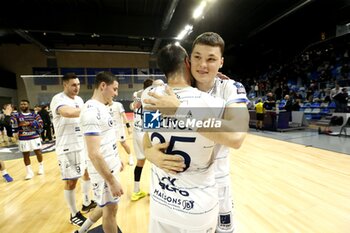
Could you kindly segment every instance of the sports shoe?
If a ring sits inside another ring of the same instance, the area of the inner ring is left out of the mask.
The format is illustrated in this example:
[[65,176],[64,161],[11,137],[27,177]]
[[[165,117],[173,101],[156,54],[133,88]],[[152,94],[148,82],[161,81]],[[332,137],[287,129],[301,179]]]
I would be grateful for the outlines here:
[[79,212],[78,211],[74,217],[71,214],[70,217],[70,223],[74,225],[81,226],[82,226],[85,221],[86,221],[86,217],[83,216],[80,211]]
[[128,164],[131,166],[135,165],[134,164],[134,160],[132,155],[130,155],[129,158]]
[[95,208],[97,205],[97,203],[95,201],[91,200],[91,203],[88,205],[87,206],[83,205],[82,206],[82,213],[86,214],[87,213],[91,210]]
[[3,174],[3,178],[7,181],[5,182],[12,182],[13,180],[13,179],[9,174],[5,174],[4,176]]
[[39,165],[38,175],[43,175],[44,173],[44,166],[43,165]]
[[131,197],[131,201],[136,201],[146,196],[148,194],[145,192],[140,190],[139,192],[133,192]]
[[29,180],[33,178],[34,174],[33,171],[28,171],[26,176],[25,179],[25,180]]

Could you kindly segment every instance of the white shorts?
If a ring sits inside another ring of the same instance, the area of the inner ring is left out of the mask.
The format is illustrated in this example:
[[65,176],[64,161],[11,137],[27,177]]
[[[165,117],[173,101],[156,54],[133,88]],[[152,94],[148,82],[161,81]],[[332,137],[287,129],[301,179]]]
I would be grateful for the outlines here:
[[81,151],[76,151],[67,153],[60,155],[58,155],[58,161],[61,173],[62,180],[69,180],[76,179],[80,178],[84,174],[86,167],[86,159],[82,149]]
[[216,220],[211,222],[210,226],[207,225],[202,228],[203,229],[190,230],[187,228],[182,228],[168,224],[158,221],[152,218],[150,218],[149,231],[149,233],[153,233],[157,232],[162,233],[160,232],[172,233],[214,233],[216,228]]
[[[112,204],[117,204],[121,198],[117,197],[113,197],[111,192],[107,183],[98,173],[94,173],[89,171],[89,175],[91,180],[92,188],[93,186],[94,197],[96,202],[100,207],[104,207],[105,205]],[[120,163],[116,168],[111,171],[113,175],[117,180],[119,183],[120,181],[119,177],[120,167]]]
[[233,216],[234,216],[232,199],[231,196],[231,191],[230,186],[226,186],[224,187],[220,187],[218,188],[219,206],[219,210],[218,223],[216,232],[219,233],[232,233],[234,230]]
[[39,138],[34,138],[36,139],[26,140],[19,140],[19,151],[24,152],[28,152],[41,149],[42,144],[41,143],[41,139]]
[[118,127],[116,131],[117,141],[120,142],[124,142],[126,140],[126,136],[125,129],[124,127]]
[[136,157],[139,160],[143,160],[145,159],[143,147],[143,140],[144,132],[142,132],[134,130],[133,133],[133,144]]

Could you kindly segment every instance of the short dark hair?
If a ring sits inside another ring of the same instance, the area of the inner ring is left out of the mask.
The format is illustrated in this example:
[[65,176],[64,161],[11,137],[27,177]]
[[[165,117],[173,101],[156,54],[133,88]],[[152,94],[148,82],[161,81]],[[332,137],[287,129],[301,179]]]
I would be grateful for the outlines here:
[[28,102],[26,103],[30,104],[29,100],[24,99],[19,102]]
[[77,79],[78,78],[76,74],[74,73],[67,73],[62,77],[62,81],[69,81],[71,79]]
[[159,51],[157,57],[157,61],[159,68],[163,71],[166,76],[167,77],[172,74],[178,71],[182,70],[184,63],[185,59],[189,56],[188,55],[186,51],[182,46],[173,44],[168,44]]
[[146,78],[148,79],[144,80],[143,85],[143,89],[145,89],[150,86],[152,85],[154,80],[150,79],[151,78]]
[[96,74],[94,85],[95,89],[97,89],[102,82],[104,82],[108,85],[114,84],[112,83],[117,80],[116,79],[116,78],[111,72],[105,71],[103,71]]
[[205,32],[200,35],[193,41],[192,46],[192,52],[195,46],[195,45],[199,44],[211,46],[216,47],[217,45],[220,49],[223,56],[224,53],[225,43],[222,37],[218,34],[214,32]]

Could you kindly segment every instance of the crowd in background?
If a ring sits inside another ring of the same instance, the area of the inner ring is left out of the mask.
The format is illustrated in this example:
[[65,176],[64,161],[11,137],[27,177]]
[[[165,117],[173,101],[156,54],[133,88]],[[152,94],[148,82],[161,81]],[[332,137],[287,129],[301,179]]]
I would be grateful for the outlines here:
[[273,97],[276,101],[283,101],[287,94],[293,103],[297,102],[301,103],[324,102],[329,103],[334,102],[336,106],[336,112],[350,112],[347,107],[348,99],[348,95],[350,84],[350,70],[349,63],[350,47],[349,43],[326,43],[312,49],[308,50],[297,56],[291,62],[283,64],[273,63],[267,66],[265,70],[259,70],[254,74],[237,80],[243,83],[251,99],[256,99],[261,96],[265,101],[267,93],[272,93]]

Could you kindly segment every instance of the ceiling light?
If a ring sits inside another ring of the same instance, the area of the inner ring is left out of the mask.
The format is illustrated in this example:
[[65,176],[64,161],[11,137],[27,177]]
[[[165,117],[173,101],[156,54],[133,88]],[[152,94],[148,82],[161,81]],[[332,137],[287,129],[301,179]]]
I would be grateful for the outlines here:
[[93,38],[99,38],[101,36],[98,34],[94,33],[90,36]]
[[202,1],[198,7],[194,10],[193,15],[192,15],[194,19],[196,19],[200,17],[203,13],[203,11],[206,5],[206,1]]
[[192,32],[193,26],[194,25],[186,25],[184,29],[180,32],[176,38],[178,40],[182,40],[185,36],[190,34]]

